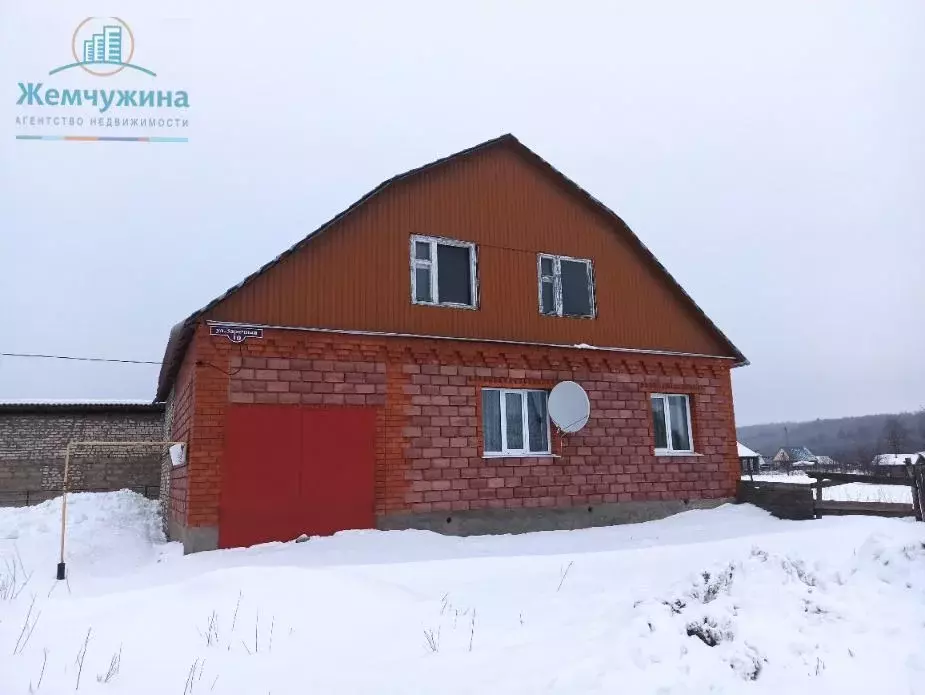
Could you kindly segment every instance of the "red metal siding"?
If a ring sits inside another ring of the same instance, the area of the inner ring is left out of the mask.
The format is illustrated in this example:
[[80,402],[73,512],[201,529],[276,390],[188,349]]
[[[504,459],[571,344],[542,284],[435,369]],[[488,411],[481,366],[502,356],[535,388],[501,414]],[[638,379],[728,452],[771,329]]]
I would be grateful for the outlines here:
[[[178,373],[173,389],[171,406],[170,437],[172,441],[190,442],[193,436],[195,397],[195,381],[194,376],[195,346],[191,346],[188,356]],[[187,525],[188,495],[188,465],[177,467],[170,465],[169,458],[165,454],[165,467],[162,472],[166,471],[168,478],[167,490],[161,492],[167,496],[166,502],[168,522],[181,527]]]
[[[626,228],[585,201],[551,173],[512,147],[500,146],[452,162],[393,185],[215,307],[206,318],[271,325],[320,327],[563,344],[587,343],[602,346],[665,350],[723,356],[733,353],[653,263],[639,251]],[[409,237],[417,233],[477,242],[480,305],[477,311],[413,305],[410,300]],[[587,258],[594,261],[598,315],[594,320],[542,316],[538,311],[536,254],[541,252]]]

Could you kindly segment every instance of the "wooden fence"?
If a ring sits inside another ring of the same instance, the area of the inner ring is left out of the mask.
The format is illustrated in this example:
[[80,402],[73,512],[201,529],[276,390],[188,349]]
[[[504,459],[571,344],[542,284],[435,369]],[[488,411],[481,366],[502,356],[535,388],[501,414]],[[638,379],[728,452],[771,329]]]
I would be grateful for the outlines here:
[[[902,477],[893,472],[889,475],[812,471],[806,471],[806,475],[815,480],[811,485],[790,483],[741,480],[738,487],[737,501],[755,504],[782,519],[810,519],[830,515],[845,515],[856,514],[899,517],[912,516],[922,522],[925,508],[925,465],[919,464],[915,466],[907,466]],[[850,483],[889,485],[903,485],[911,488],[913,503],[875,502],[822,500],[822,489]]]
[[[919,521],[923,521],[923,483],[925,483],[925,464],[914,466],[907,466],[903,478],[896,475],[872,475],[845,473],[807,472],[807,475],[815,480],[812,486],[814,490],[814,507],[816,519],[826,515],[841,515],[860,514],[882,516],[914,516]],[[906,503],[822,500],[822,489],[849,483],[875,484],[882,485],[903,485],[911,487],[912,505]]]
[[737,501],[744,503],[750,503],[761,508],[782,519],[799,520],[814,519],[815,515],[812,488],[807,484],[739,480],[737,495]]

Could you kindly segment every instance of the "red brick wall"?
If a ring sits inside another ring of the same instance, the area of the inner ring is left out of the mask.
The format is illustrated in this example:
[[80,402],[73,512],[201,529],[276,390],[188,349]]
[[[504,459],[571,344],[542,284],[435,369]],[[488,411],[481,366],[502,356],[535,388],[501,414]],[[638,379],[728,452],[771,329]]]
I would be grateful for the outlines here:
[[[188,522],[190,526],[217,525],[225,410],[229,403],[298,403],[315,407],[360,404],[377,406],[376,514],[530,507],[577,506],[634,500],[706,499],[734,496],[738,473],[729,360],[705,358],[684,358],[456,341],[371,337],[266,329],[264,338],[233,346],[225,337],[209,337],[207,326],[199,326],[195,339],[195,423],[190,438],[188,502]],[[489,386],[548,388],[565,378],[580,382],[589,393],[593,410],[586,429],[563,439],[555,436],[553,450],[560,457],[482,458],[480,387]],[[686,393],[691,399],[695,456],[655,457],[649,398],[652,392]]]
[[[171,441],[191,442],[194,419],[195,387],[193,364],[194,360],[194,347],[190,351],[178,374],[172,395],[170,430],[169,437]],[[169,464],[169,495],[167,512],[168,520],[182,526],[187,524],[187,479],[188,465],[174,467]]]

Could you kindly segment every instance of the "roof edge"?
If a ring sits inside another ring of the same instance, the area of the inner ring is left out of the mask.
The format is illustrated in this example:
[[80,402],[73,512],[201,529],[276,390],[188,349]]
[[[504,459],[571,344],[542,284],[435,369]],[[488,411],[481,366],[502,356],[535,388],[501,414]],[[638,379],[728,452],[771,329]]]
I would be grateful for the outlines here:
[[674,290],[679,293],[682,301],[694,309],[700,319],[730,351],[736,360],[736,367],[749,365],[750,363],[744,355],[709,317],[639,237],[619,215],[573,180],[561,172],[535,152],[518,141],[515,137],[511,135],[511,140],[517,143],[524,153],[533,158],[567,186],[572,189],[606,216],[617,222],[647,260],[667,279]]
[[0,403],[0,414],[37,414],[90,413],[159,413],[165,411],[166,404],[158,401],[145,403],[67,402],[54,403],[50,402],[24,402],[8,402]]
[[384,181],[313,231],[217,297],[173,327],[167,345],[158,380],[156,400],[166,400],[169,394],[192,336],[192,330],[197,320],[221,302],[250,283],[264,272],[301,248],[318,235],[330,228],[358,208],[384,191],[395,183],[437,167],[452,160],[457,160],[503,142],[514,142],[526,149],[512,134],[507,133],[396,175]]

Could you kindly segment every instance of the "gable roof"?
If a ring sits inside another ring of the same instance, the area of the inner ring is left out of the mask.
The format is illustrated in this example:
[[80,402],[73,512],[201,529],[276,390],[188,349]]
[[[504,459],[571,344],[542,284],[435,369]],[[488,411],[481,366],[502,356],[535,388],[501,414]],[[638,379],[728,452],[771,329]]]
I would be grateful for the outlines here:
[[788,460],[792,462],[805,461],[814,461],[816,457],[812,454],[808,448],[804,446],[800,446],[796,447],[783,447],[779,450],[778,455],[782,452],[787,456]]
[[170,334],[159,376],[156,400],[161,401],[167,398],[199,320],[220,303],[291,255],[297,252],[318,236],[395,184],[418,176],[446,164],[492,148],[505,146],[513,148],[551,174],[570,191],[621,227],[627,238],[635,248],[680,297],[683,303],[693,310],[699,320],[729,351],[736,361],[735,366],[748,365],[748,360],[711,320],[618,215],[519,141],[511,134],[505,134],[395,176],[383,182],[288,249],[173,327]]
[[914,464],[918,462],[919,457],[925,455],[924,451],[919,453],[901,454],[880,454],[875,456],[871,465],[880,466],[904,466],[907,458]]
[[755,458],[760,457],[758,453],[752,450],[740,442],[737,442],[738,452],[738,458]]

